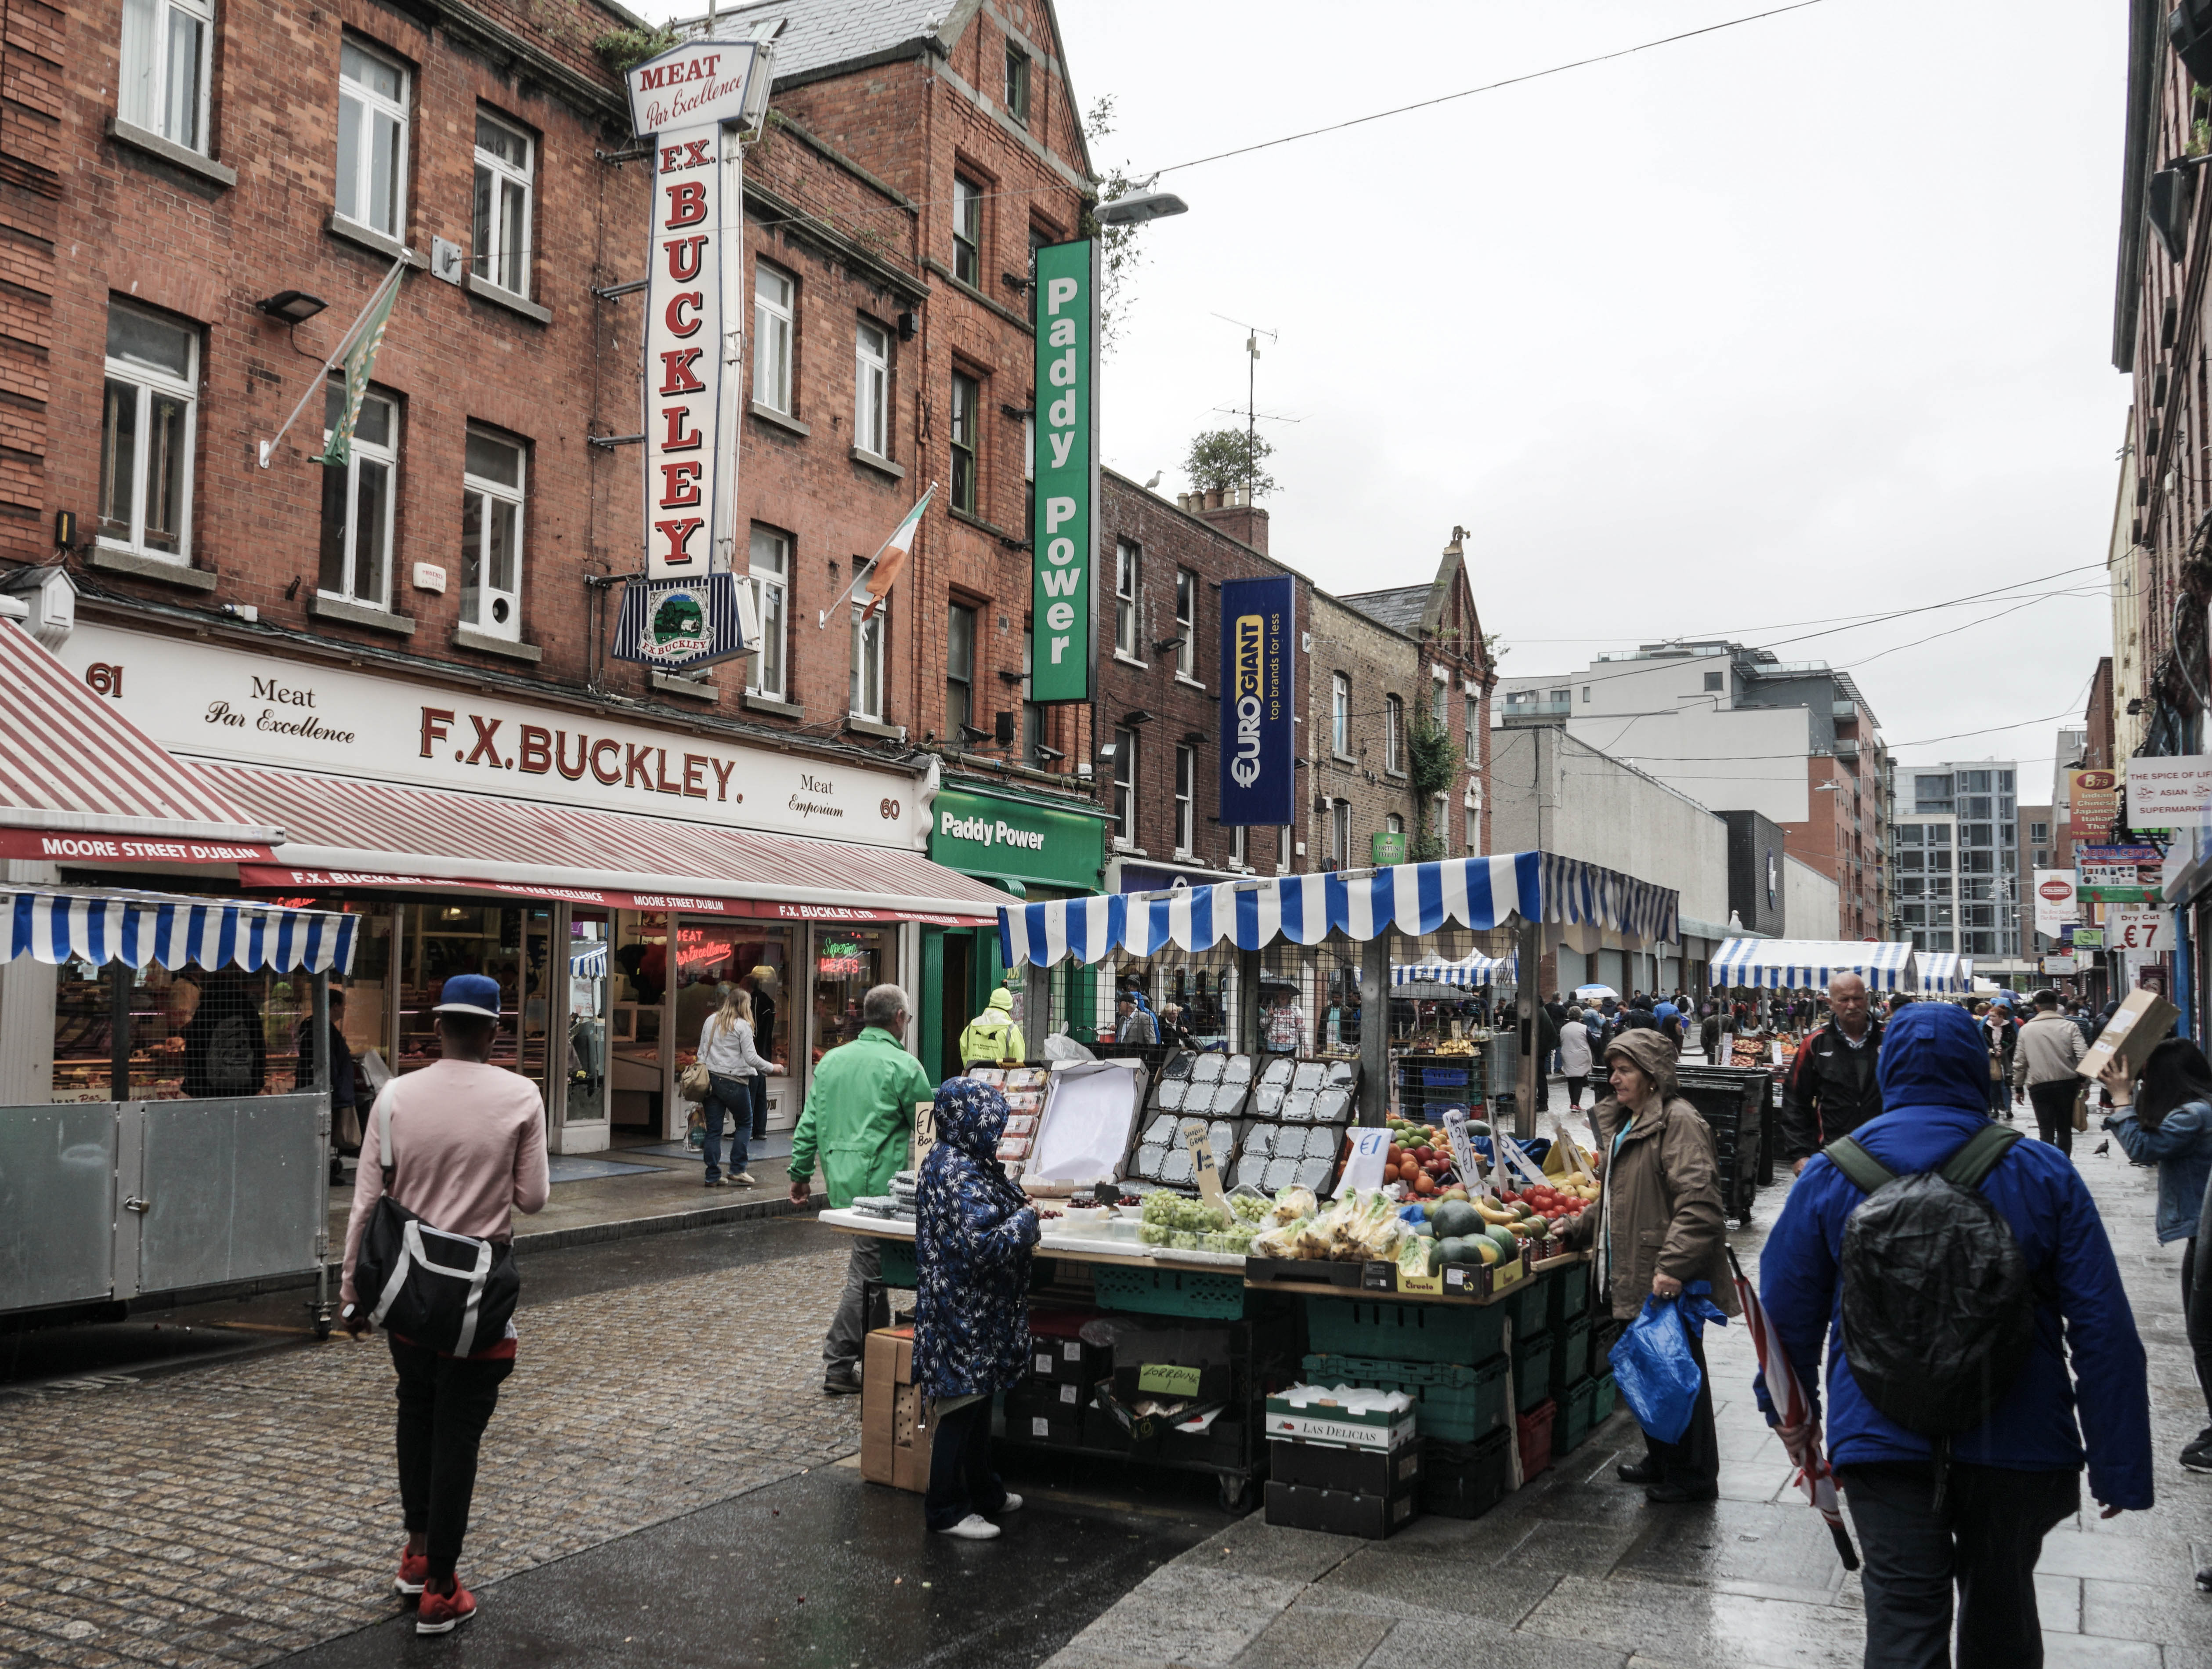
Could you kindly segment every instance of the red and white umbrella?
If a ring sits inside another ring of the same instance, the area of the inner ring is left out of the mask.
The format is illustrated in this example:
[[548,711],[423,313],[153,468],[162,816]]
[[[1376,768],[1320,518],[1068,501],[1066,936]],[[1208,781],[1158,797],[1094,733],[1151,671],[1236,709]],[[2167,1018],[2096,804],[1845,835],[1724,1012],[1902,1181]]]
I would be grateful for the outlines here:
[[1832,1470],[1823,1452],[1809,1401],[1798,1380],[1783,1341],[1731,1249],[1729,1255],[1737,1294],[1755,1346],[1769,1398],[1782,1420],[1778,1430],[1797,1468],[1796,1477],[1813,1505],[1825,1517],[1846,1571],[1857,1569],[1860,1562],[1844,1522]]

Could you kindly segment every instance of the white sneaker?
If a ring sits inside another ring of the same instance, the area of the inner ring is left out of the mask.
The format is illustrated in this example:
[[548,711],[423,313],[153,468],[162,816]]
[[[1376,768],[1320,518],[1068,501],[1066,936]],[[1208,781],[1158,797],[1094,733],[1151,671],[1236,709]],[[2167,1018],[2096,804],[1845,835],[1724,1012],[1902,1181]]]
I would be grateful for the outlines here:
[[1001,1508],[998,1510],[1002,1514],[1020,1510],[1023,1505],[1023,1498],[1018,1494],[1009,1491]]
[[733,1185],[748,1188],[757,1186],[757,1180],[750,1172],[741,1172],[730,1179]]
[[997,1538],[1001,1532],[1000,1527],[977,1514],[972,1513],[957,1523],[939,1532],[966,1539],[981,1540]]

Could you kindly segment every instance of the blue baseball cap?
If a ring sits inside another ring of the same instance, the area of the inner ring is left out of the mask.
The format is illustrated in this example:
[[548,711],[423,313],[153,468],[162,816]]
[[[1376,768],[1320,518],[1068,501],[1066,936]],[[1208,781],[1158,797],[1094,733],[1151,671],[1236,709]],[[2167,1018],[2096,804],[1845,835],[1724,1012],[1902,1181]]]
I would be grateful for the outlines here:
[[501,991],[496,979],[480,974],[459,974],[447,978],[441,989],[441,998],[432,1012],[470,1014],[497,1020],[501,1017]]

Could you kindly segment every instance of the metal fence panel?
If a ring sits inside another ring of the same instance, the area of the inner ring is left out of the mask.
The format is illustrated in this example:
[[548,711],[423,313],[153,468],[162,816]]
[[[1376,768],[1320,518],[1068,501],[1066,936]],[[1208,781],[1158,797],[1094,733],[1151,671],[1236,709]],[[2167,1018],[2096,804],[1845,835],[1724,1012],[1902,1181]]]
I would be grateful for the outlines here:
[[116,1141],[115,1107],[109,1102],[0,1107],[0,1312],[106,1298],[111,1291]]
[[327,1181],[320,1126],[327,1098],[312,1093],[143,1103],[142,1193],[149,1203],[141,1225],[137,1288],[150,1293],[314,1270],[327,1208]]

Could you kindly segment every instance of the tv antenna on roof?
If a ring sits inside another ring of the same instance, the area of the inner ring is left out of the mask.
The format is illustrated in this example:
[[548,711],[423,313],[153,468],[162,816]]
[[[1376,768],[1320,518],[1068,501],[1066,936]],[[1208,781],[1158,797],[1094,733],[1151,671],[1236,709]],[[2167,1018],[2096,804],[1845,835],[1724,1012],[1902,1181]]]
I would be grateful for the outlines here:
[[1214,312],[1213,316],[1246,329],[1248,336],[1245,346],[1248,356],[1248,403],[1246,413],[1248,421],[1247,484],[1248,493],[1256,472],[1256,364],[1261,356],[1259,337],[1265,335],[1272,346],[1279,341],[1279,332],[1257,326]]

